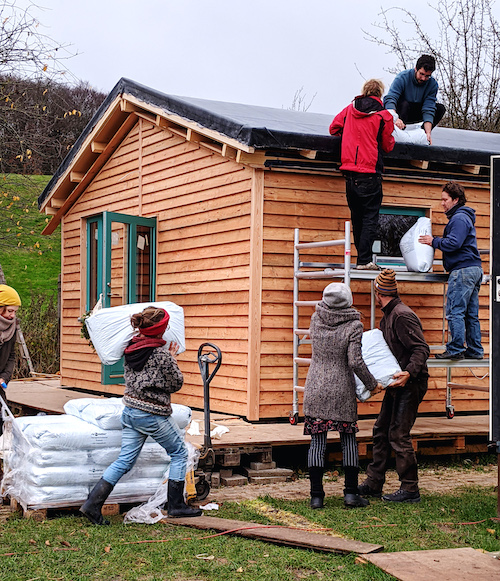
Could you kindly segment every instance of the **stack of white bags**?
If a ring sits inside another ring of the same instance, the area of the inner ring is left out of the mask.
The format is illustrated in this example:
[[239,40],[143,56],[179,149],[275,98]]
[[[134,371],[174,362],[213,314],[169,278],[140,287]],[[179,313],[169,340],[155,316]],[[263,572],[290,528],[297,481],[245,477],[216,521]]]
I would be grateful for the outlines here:
[[[26,508],[45,508],[54,503],[63,503],[69,506],[83,502],[104,471],[119,455],[122,435],[120,419],[123,407],[121,398],[98,399],[85,398],[68,401],[64,407],[66,414],[24,417],[6,420],[4,436],[4,465],[5,475],[2,484],[2,494],[14,498]],[[141,501],[150,497],[168,476],[170,459],[165,450],[152,439],[148,438],[133,469],[119,481],[109,498],[111,502]],[[191,408],[173,403],[173,418],[183,431],[189,425],[191,418]]]

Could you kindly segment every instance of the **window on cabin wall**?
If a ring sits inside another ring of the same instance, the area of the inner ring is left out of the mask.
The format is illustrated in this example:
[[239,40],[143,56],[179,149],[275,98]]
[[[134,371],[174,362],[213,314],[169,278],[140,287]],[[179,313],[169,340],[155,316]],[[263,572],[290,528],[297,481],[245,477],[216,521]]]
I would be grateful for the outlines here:
[[[102,307],[113,307],[125,304],[155,301],[156,229],[156,218],[143,218],[110,212],[104,212],[87,220],[87,275],[86,294],[87,310],[92,309],[102,296]],[[102,365],[102,384],[112,384],[123,383],[123,360],[112,366]]]
[[402,255],[399,244],[403,236],[417,221],[421,216],[426,216],[427,212],[426,208],[393,207],[382,206],[380,210],[377,235],[373,248],[374,253],[377,254],[377,263],[381,265],[404,265],[404,261]]

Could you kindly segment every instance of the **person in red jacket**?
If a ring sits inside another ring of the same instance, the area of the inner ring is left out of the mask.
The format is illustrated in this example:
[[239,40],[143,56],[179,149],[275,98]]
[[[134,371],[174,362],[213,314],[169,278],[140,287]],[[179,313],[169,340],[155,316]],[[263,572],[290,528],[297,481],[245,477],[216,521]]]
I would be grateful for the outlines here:
[[362,94],[336,116],[329,127],[330,135],[341,135],[341,170],[346,180],[346,195],[351,214],[354,241],[357,251],[357,269],[379,270],[372,260],[372,246],[376,236],[380,206],[382,202],[382,177],[383,167],[382,152],[391,152],[395,143],[393,135],[394,123],[392,114],[384,108],[381,98],[384,91],[384,85],[380,80],[372,79],[363,84]]

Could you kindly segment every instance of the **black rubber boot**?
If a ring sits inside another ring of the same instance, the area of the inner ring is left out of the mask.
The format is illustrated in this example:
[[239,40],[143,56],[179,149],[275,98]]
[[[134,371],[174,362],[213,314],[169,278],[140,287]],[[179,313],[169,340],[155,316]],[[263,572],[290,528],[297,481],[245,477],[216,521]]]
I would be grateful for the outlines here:
[[104,503],[112,491],[114,487],[113,485],[101,478],[91,491],[86,501],[79,510],[83,514],[94,524],[99,525],[108,525],[110,524],[108,520],[104,519],[101,513],[102,507]]
[[324,467],[314,467],[309,467],[310,491],[311,500],[310,501],[310,507],[313,509],[320,509],[324,507],[324,499],[325,495],[323,487],[323,479]]
[[184,492],[184,481],[180,481],[168,480],[168,504],[167,509],[169,517],[195,517],[203,515],[201,509],[192,508],[185,504],[183,492]]
[[344,468],[345,474],[344,505],[349,508],[365,507],[369,505],[369,501],[366,499],[361,497],[358,492],[358,481],[359,467],[346,466]]

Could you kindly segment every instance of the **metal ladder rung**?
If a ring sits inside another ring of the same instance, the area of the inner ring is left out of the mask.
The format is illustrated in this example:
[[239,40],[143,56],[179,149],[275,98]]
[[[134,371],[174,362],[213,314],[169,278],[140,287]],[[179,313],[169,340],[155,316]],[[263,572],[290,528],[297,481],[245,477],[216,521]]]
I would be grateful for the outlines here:
[[297,335],[305,335],[309,336],[310,334],[310,330],[308,329],[294,329],[294,333]]

